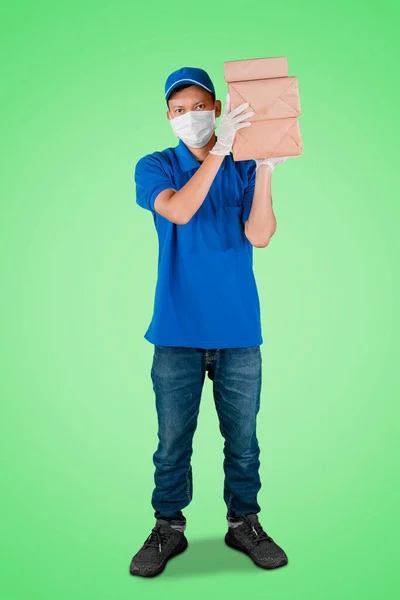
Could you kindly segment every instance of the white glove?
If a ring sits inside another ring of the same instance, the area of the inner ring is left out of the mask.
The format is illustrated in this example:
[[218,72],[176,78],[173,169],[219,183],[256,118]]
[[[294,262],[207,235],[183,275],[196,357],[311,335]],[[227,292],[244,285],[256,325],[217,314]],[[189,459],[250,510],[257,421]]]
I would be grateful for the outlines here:
[[259,159],[255,159],[256,165],[256,171],[262,164],[266,164],[268,166],[272,173],[276,165],[281,163],[288,159],[289,158],[295,158],[299,156],[292,156],[290,157],[281,157],[271,158]]
[[226,97],[225,108],[219,126],[217,141],[213,148],[210,151],[211,154],[220,155],[229,155],[237,129],[250,126],[251,122],[242,123],[243,120],[250,117],[254,114],[254,111],[240,114],[243,110],[249,106],[249,103],[242,104],[231,111],[230,110],[230,94],[228,93]]

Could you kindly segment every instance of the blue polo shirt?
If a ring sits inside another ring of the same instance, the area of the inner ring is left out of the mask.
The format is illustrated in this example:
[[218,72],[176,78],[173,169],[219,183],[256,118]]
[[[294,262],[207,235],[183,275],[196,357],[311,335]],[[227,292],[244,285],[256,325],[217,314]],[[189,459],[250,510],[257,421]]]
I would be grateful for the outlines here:
[[181,225],[174,224],[154,210],[154,201],[158,194],[167,188],[173,188],[178,191],[187,183],[201,164],[180,139],[178,145],[146,155],[137,162],[134,174],[137,204],[152,213],[159,241],[158,264],[158,274],[155,292],[153,314],[150,325],[143,337],[151,343],[163,346],[175,346],[214,349],[257,346],[263,343],[261,329],[259,296],[253,271],[253,247],[246,237],[244,231],[244,223],[249,216],[254,192],[256,164],[254,160],[234,161],[231,153],[225,157],[203,203],[187,224]]

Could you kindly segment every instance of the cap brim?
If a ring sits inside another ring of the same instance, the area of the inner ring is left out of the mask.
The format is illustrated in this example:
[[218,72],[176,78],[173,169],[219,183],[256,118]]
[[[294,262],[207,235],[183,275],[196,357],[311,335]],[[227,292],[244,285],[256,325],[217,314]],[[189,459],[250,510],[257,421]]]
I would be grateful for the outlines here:
[[186,83],[189,83],[193,85],[197,85],[204,88],[205,89],[209,92],[213,94],[213,90],[209,88],[203,84],[195,80],[191,79],[181,79],[176,82],[169,88],[165,94],[165,98],[167,102],[169,98],[173,91],[178,87]]

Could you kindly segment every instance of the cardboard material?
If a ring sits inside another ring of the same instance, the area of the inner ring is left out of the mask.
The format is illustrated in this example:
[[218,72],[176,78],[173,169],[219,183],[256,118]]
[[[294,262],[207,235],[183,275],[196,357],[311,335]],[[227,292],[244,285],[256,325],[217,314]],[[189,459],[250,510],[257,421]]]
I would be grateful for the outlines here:
[[256,113],[247,120],[252,121],[257,121],[266,119],[296,117],[301,114],[297,77],[281,77],[283,78],[265,79],[243,82],[241,81],[227,84],[231,99],[231,110],[245,102],[249,102],[249,106],[245,112],[252,110]]
[[246,81],[259,79],[283,77],[288,76],[288,66],[287,57],[274,57],[272,58],[259,58],[224,62],[224,77],[226,82]]
[[272,119],[255,122],[250,126],[239,129],[236,133],[232,150],[233,156],[235,161],[274,157],[293,156],[300,156],[303,152],[302,141],[298,119],[295,117],[290,118]]
[[248,102],[249,106],[244,112],[252,111],[256,113],[247,120],[252,123],[250,127],[241,128],[236,133],[232,148],[233,160],[248,160],[262,158],[290,156],[300,156],[303,152],[302,138],[298,118],[301,112],[297,77],[288,76],[287,57],[278,57],[224,62],[224,72],[231,98],[231,110],[243,103]]

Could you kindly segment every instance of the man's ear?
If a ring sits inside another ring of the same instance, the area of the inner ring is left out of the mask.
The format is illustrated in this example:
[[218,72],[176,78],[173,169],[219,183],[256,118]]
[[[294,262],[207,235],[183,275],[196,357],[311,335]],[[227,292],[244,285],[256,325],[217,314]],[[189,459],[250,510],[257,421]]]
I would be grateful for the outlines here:
[[220,100],[216,100],[215,103],[215,116],[216,118],[220,116],[221,114],[222,109],[221,102]]
[[169,111],[168,109],[166,112],[167,119],[170,120]]

